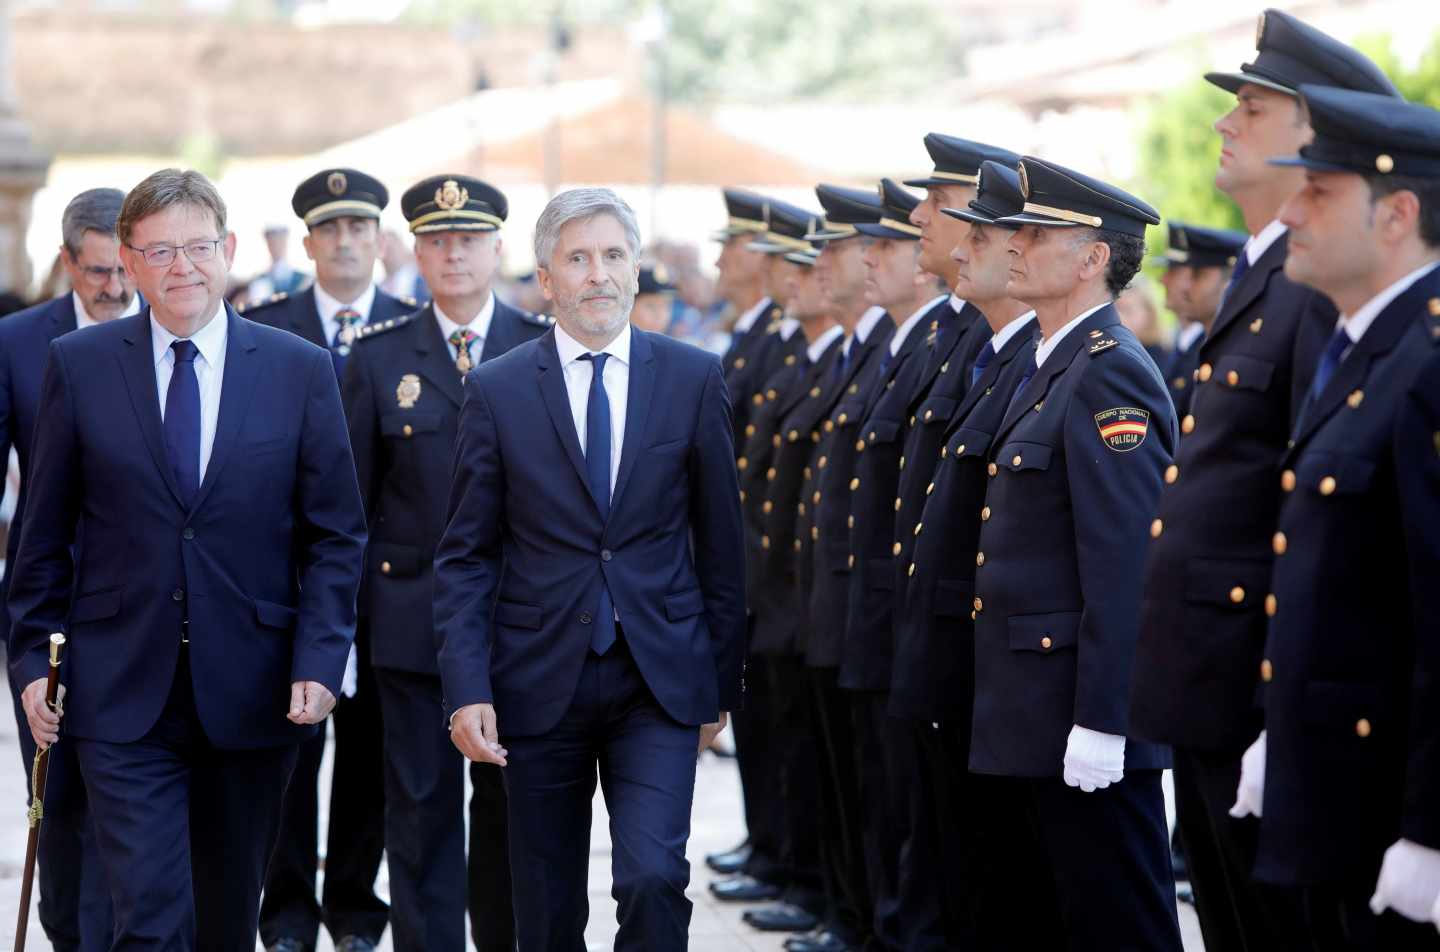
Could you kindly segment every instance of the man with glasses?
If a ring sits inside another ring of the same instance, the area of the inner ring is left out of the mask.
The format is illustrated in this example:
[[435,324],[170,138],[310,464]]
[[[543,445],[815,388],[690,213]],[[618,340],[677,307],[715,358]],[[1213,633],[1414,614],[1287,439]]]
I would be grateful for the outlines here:
[[[95,188],[76,195],[63,212],[60,260],[70,279],[73,291],[0,320],[0,466],[15,447],[23,474],[28,466],[36,433],[43,370],[50,341],[64,334],[135,313],[142,303],[120,263],[115,224],[125,194],[115,188]],[[39,919],[56,950],[108,949],[111,929],[110,898],[99,870],[88,806],[71,745],[61,744],[50,754],[46,810],[39,843]],[[13,566],[21,535],[29,480],[22,482],[7,541],[7,565]],[[23,765],[28,777],[36,750],[18,701],[22,684],[12,679]],[[9,635],[5,603],[8,575],[0,576],[0,630]]]
[[302,744],[333,709],[352,641],[365,537],[364,516],[330,354],[302,340],[237,316],[223,301],[236,238],[226,230],[226,207],[213,185],[197,172],[166,169],[149,176],[127,195],[117,220],[121,264],[150,304],[140,314],[53,341],[41,391],[26,522],[9,589],[12,669],[36,744],[59,741],[62,714],[44,704],[47,636],[61,630],[69,636],[64,725],[87,791],[115,920],[110,947],[254,951],[262,880],[275,841],[284,789]]

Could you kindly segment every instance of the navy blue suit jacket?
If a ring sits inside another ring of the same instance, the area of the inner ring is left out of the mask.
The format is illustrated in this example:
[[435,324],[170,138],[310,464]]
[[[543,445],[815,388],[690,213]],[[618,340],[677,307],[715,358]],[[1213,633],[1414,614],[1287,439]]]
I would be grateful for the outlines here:
[[480,702],[495,703],[502,735],[542,735],[560,721],[574,695],[590,644],[593,614],[599,607],[602,578],[609,587],[631,653],[653,695],[670,716],[683,724],[703,724],[740,705],[746,635],[742,528],[731,426],[731,406],[717,357],[671,339],[634,330],[632,334],[628,403],[621,458],[608,521],[602,520],[589,486],[552,331],[472,370],[465,380],[447,525],[435,559],[435,624],[439,663],[448,710]]
[[11,581],[12,665],[22,684],[45,675],[48,633],[68,631],[66,729],[75,736],[114,743],[132,742],[150,730],[163,709],[176,668],[182,624],[188,610],[191,668],[199,716],[209,740],[223,748],[255,748],[296,742],[314,732],[286,720],[292,681],[317,680],[337,695],[354,630],[355,602],[365,539],[364,517],[330,355],[290,334],[251,323],[227,308],[228,340],[217,430],[206,473],[190,510],[181,504],[166,457],[148,311],[53,341],[41,396],[25,523]]
[[[278,295],[243,309],[243,316],[248,320],[289,331],[323,348],[329,348],[330,342],[325,336],[313,285],[300,293],[291,295]],[[419,306],[414,301],[397,298],[377,288],[366,326],[375,326],[387,320],[393,320],[416,310]]]

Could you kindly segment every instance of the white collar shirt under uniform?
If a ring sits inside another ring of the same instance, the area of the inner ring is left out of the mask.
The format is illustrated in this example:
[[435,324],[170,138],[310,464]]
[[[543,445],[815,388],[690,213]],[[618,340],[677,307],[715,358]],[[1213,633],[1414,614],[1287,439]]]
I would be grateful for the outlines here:
[[[72,301],[76,318],[77,330],[99,325],[99,321],[90,316],[83,302],[77,292],[71,291]],[[140,296],[136,293],[132,295],[128,308],[118,317],[128,317],[138,313],[140,309]]]
[[1060,342],[1084,320],[1112,302],[1107,301],[1085,311],[1062,326],[1047,340],[1042,341],[1037,348],[1035,356],[1036,367],[1039,368],[1058,346]]
[[1033,320],[1035,316],[1035,311],[1031,310],[1010,322],[992,336],[991,343],[994,352],[998,355],[1012,338],[1022,330],[1029,329],[1033,330]]
[[1266,251],[1283,235],[1288,231],[1287,226],[1277,219],[1272,221],[1257,234],[1247,239],[1243,247],[1248,263],[1253,266]]
[[348,307],[360,314],[360,321],[355,325],[356,329],[369,323],[371,310],[375,299],[376,287],[372,282],[356,301],[348,305],[328,295],[317,280],[313,287],[316,304],[327,346],[333,346],[340,328],[336,315],[342,309]]
[[949,295],[940,295],[928,301],[897,327],[896,331],[890,341],[889,348],[891,357],[897,356],[907,337],[925,314],[943,300],[947,299]]
[[[213,318],[190,338],[198,350],[194,365],[200,397],[201,421],[199,478],[203,482],[211,455],[217,428],[228,339],[228,314],[223,301]],[[163,425],[168,390],[174,367],[174,353],[170,345],[179,338],[161,325],[152,312],[149,318],[160,413]]]
[[812,365],[818,362],[823,356],[826,350],[835,339],[843,335],[843,329],[838,325],[833,325],[828,328],[813,342],[807,345],[806,354],[808,363]]
[[[628,322],[616,338],[603,348],[601,352],[610,355],[603,368],[602,384],[609,403],[611,428],[610,490],[613,496],[621,458],[628,405],[628,389],[632,331]],[[555,343],[565,382],[574,424],[582,455],[586,447],[589,391],[593,377],[593,362],[581,358],[591,351],[564,331],[558,323],[554,327]]]
[[1337,323],[1337,328],[1343,328],[1351,343],[1346,350],[1346,356],[1352,347],[1360,341],[1373,322],[1393,301],[1440,264],[1432,261],[1413,271],[1389,286],[1356,310],[1354,314],[1349,316],[1341,315]]
[[470,343],[470,357],[473,365],[478,364],[495,310],[495,297],[492,291],[476,317],[467,325],[460,325],[443,312],[438,302],[432,302],[433,311],[452,358],[458,360],[459,355],[458,348],[450,343],[451,334],[463,327],[468,328],[477,338]]
[[743,334],[748,332],[758,320],[762,313],[771,305],[772,301],[770,297],[764,296],[736,319],[733,330],[736,334]]

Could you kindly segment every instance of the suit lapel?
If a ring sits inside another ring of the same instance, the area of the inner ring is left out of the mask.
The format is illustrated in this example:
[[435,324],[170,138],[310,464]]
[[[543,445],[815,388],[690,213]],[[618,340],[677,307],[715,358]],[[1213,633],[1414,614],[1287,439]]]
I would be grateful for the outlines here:
[[628,484],[629,478],[645,442],[646,426],[652,403],[656,373],[653,349],[646,333],[632,328],[626,419],[618,475],[612,493],[610,512],[614,513]]
[[256,345],[249,327],[226,304],[227,341],[217,425],[208,466],[191,510],[198,511],[216,482],[233,449],[241,427],[247,415],[262,369],[261,363],[255,356]]
[[[928,330],[928,325],[916,324],[910,330],[902,343],[898,352],[891,357],[883,372],[877,374],[876,384],[867,401],[865,416],[869,416],[909,360],[914,359]],[[887,351],[893,340],[893,333],[890,340],[886,344]]]
[[[1034,318],[1027,320],[1028,326],[1017,330],[986,367],[979,378],[966,392],[952,420],[961,421],[972,409],[986,390],[993,387],[1004,369],[1014,360],[1027,355],[1025,351],[1031,347],[1033,342]],[[981,347],[991,346],[989,339]],[[1033,350],[1028,350],[1029,354],[1033,356]]]
[[127,346],[118,356],[129,394],[142,435],[162,478],[178,505],[183,505],[166,453],[163,436],[149,312],[147,307],[134,317],[123,319],[129,324],[123,338]]
[[1229,325],[1234,323],[1240,314],[1244,313],[1266,288],[1273,273],[1283,269],[1288,247],[1288,232],[1275,240],[1249,270],[1227,298],[1223,301],[1212,327],[1198,346],[1203,347],[1206,342],[1217,339]]
[[[589,491],[589,481],[570,406],[568,393],[552,329],[543,336],[536,351],[537,373],[542,396],[556,433],[582,485]],[[592,501],[599,513],[599,504],[591,494]]]
[[1106,305],[1070,331],[1036,371],[1023,390],[1017,391],[992,444],[995,448],[1033,405],[1044,398],[1052,381],[1070,367],[1081,348],[1092,342],[1091,333],[1118,323],[1118,316],[1112,305]]
[[491,320],[482,348],[481,363],[499,356],[520,343],[516,326],[520,317],[496,297]]
[[52,324],[50,340],[77,329],[78,322],[74,304],[73,294],[68,293],[55,300],[55,305],[50,314],[50,319]]
[[419,373],[437,388],[457,407],[463,403],[463,392],[462,379],[454,362],[451,358],[448,344],[444,339],[432,306],[427,304],[413,322],[413,337],[419,365]]

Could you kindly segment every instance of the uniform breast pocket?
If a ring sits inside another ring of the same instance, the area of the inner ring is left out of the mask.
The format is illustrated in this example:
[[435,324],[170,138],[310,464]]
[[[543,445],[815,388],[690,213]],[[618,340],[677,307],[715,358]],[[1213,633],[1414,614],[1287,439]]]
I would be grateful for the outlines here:
[[410,440],[420,436],[436,433],[440,427],[440,415],[436,413],[407,413],[402,412],[383,415],[380,420],[381,434],[387,438],[401,441]]
[[1356,455],[1326,452],[1307,453],[1299,462],[1295,469],[1296,489],[1318,494],[1322,496],[1349,497],[1366,493],[1373,485],[1377,467],[1375,459]]
[[882,445],[895,443],[901,431],[901,427],[899,421],[872,421],[869,427],[862,436],[868,445]]
[[1077,645],[1080,612],[1055,612],[1051,613],[1010,616],[1008,620],[1008,643],[1011,651],[1050,654],[1063,649],[1072,649]]
[[1004,444],[996,454],[996,465],[1017,473],[1028,471],[1043,471],[1049,469],[1054,454],[1051,446],[1035,442],[1014,441]]
[[945,450],[946,458],[956,461],[982,459],[989,449],[993,435],[974,428],[960,427],[951,435]]
[[941,425],[949,421],[954,412],[958,402],[950,398],[937,397],[926,400],[918,409],[916,416],[918,425],[933,426]]
[[1275,374],[1275,366],[1272,362],[1254,357],[1237,354],[1232,354],[1221,358],[1215,366],[1212,381],[1222,387],[1237,390],[1245,390],[1262,393],[1269,390]]

